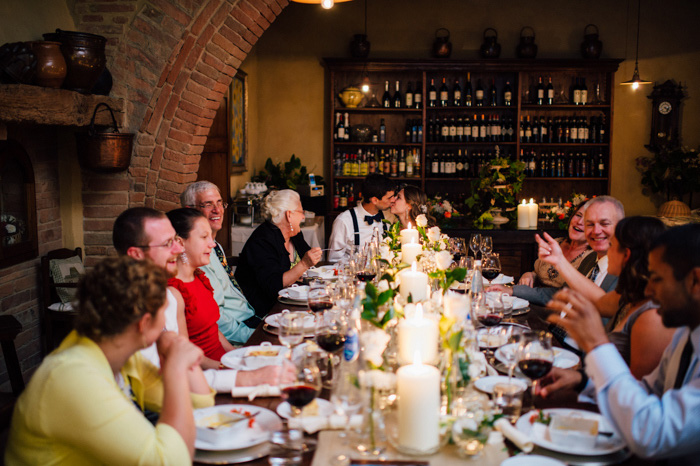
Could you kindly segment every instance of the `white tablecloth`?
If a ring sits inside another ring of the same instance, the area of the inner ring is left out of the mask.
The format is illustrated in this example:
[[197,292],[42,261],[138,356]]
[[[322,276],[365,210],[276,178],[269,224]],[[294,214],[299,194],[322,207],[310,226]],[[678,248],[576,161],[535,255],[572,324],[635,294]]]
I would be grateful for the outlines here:
[[[325,235],[324,216],[316,216],[313,221],[302,224],[301,230],[304,238],[311,248],[316,247],[325,248]],[[231,230],[232,256],[239,256],[246,242],[252,233],[259,225],[251,226],[234,225]]]

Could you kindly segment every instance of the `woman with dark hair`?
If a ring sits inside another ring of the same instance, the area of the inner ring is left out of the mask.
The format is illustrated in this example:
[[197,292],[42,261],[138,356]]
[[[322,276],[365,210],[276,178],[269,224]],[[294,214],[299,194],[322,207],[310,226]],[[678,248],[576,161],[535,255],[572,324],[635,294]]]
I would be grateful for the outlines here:
[[420,215],[424,215],[427,220],[427,227],[435,226],[436,220],[429,212],[427,196],[423,191],[416,187],[411,185],[405,185],[400,187],[396,196],[391,206],[391,213],[395,215],[403,228],[407,228],[409,222],[415,227],[416,225],[416,218]]
[[[214,396],[199,367],[203,352],[180,335],[164,331],[166,299],[166,271],[147,261],[138,261],[126,255],[103,260],[84,276],[78,287],[79,304],[75,327],[56,350],[46,357],[16,403],[5,456],[5,464],[191,464],[196,434],[192,407],[213,406]],[[139,350],[157,341],[161,363],[160,371],[140,354]],[[139,410],[160,411],[160,416],[155,428]]]
[[[624,218],[618,222],[607,253],[609,262],[607,272],[619,276],[617,288],[601,297],[595,303],[588,301],[588,305],[596,307],[601,316],[611,318],[606,328],[609,338],[628,365],[633,375],[638,379],[651,372],[658,364],[665,349],[671,341],[674,330],[664,327],[659,314],[655,311],[658,306],[645,296],[645,290],[648,280],[648,255],[651,244],[665,229],[664,223],[654,217],[633,216]],[[579,386],[582,390],[586,380],[582,371],[565,370],[554,368],[544,381],[543,396],[565,387],[573,388]]]
[[167,215],[181,240],[185,250],[177,259],[177,274],[168,280],[168,284],[178,290],[181,296],[177,296],[179,309],[183,306],[189,339],[204,351],[205,358],[202,366],[207,369],[215,369],[220,367],[220,359],[227,352],[235,349],[226,339],[218,328],[217,322],[220,316],[218,306],[213,296],[213,289],[208,279],[199,267],[209,264],[212,249],[215,245],[210,225],[203,213],[191,208],[183,208],[170,211]]

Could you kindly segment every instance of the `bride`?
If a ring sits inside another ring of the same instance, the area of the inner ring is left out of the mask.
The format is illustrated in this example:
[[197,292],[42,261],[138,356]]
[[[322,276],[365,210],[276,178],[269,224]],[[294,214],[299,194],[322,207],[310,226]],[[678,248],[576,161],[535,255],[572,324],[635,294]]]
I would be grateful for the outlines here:
[[409,221],[415,228],[416,222],[416,218],[421,214],[425,216],[428,222],[427,227],[433,227],[436,223],[435,218],[429,214],[426,194],[421,190],[411,185],[404,185],[397,193],[391,207],[391,213],[395,215],[403,228],[407,228]]

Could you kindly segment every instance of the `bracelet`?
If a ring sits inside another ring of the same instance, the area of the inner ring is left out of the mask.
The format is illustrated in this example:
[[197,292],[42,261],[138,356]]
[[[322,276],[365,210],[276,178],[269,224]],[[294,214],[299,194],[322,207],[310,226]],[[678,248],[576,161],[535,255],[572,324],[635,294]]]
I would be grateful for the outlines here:
[[575,391],[580,393],[586,386],[588,382],[589,378],[584,369],[582,368],[581,368],[577,370],[581,375],[582,378],[580,383],[574,388]]

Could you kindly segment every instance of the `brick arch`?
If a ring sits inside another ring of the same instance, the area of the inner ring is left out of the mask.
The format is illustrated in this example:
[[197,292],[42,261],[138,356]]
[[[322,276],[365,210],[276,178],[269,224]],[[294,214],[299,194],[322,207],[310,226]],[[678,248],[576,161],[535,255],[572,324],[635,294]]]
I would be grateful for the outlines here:
[[[101,0],[88,0],[76,5],[76,22],[84,30],[100,33],[108,37],[109,68],[114,78],[113,97],[122,97],[126,100],[127,119],[124,130],[137,133],[130,167],[127,173],[112,175],[100,175],[83,172],[83,190],[84,238],[88,265],[96,262],[111,250],[111,226],[116,215],[128,206],[145,205],[168,211],[179,204],[178,197],[185,185],[196,179],[201,153],[216,112],[238,68],[258,39],[287,5],[289,0],[148,0],[144,2],[124,0],[112,5]],[[107,28],[103,23],[108,11],[121,13]],[[123,19],[126,12],[131,14],[130,23]]]

